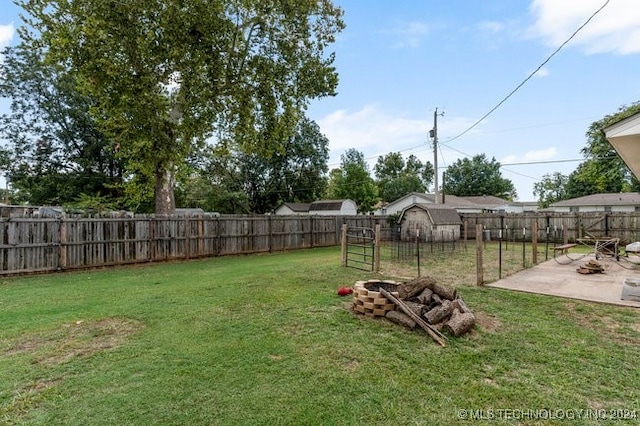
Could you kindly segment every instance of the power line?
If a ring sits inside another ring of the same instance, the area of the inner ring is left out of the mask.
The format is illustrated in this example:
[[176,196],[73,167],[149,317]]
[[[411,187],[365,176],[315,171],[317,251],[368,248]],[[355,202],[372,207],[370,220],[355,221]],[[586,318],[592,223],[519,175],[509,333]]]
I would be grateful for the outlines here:
[[467,133],[483,121],[503,104],[525,84],[545,65],[588,24],[595,16],[607,6],[610,0],[606,0],[602,6],[598,9],[579,27],[544,61],[517,86],[496,105],[478,120],[465,130],[451,139],[447,140],[445,144],[448,144],[461,137]]

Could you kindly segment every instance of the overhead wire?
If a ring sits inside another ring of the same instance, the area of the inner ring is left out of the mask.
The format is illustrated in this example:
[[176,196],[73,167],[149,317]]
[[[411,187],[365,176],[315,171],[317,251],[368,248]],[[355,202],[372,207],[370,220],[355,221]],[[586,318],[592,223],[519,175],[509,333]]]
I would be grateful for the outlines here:
[[592,13],[590,17],[579,27],[553,52],[532,72],[519,84],[492,108],[479,119],[466,129],[457,135],[445,141],[443,144],[447,145],[463,136],[483,121],[501,106],[533,77],[544,66],[572,40],[582,29],[588,25],[591,20],[609,4],[610,0],[606,0],[596,11]]

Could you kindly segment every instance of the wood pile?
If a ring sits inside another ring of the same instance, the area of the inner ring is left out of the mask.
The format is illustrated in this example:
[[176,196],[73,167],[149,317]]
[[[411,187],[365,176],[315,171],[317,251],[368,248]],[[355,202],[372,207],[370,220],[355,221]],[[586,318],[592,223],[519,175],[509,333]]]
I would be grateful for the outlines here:
[[586,263],[578,268],[577,267],[577,272],[581,274],[587,274],[604,273],[604,269],[603,265],[598,262],[594,260],[591,260]]
[[397,291],[392,294],[383,288],[379,288],[380,294],[395,304],[397,309],[388,311],[385,316],[389,320],[412,329],[420,327],[438,343],[442,346],[446,346],[447,337],[443,332],[451,336],[461,336],[470,330],[475,323],[475,316],[458,294],[455,288],[438,284],[432,277],[419,277],[399,285]]

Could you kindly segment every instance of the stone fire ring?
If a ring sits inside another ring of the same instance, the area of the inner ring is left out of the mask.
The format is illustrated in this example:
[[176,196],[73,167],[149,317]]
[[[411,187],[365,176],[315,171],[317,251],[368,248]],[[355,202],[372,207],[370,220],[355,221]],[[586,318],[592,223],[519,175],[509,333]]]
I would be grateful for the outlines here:
[[398,298],[397,288],[400,285],[394,281],[386,280],[369,280],[367,281],[357,281],[354,286],[354,311],[358,313],[363,314],[368,317],[384,317],[388,311],[395,311],[395,304],[386,299],[380,292],[380,287]]

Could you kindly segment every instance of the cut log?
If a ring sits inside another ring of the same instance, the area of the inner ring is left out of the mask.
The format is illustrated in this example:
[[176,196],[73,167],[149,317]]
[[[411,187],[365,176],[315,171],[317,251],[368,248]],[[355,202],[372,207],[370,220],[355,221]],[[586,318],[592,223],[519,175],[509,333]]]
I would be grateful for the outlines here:
[[465,303],[462,298],[459,297],[453,301],[453,309],[457,309],[462,313],[472,313],[472,312]]
[[471,313],[461,313],[458,309],[454,309],[454,312],[451,317],[444,325],[443,330],[457,337],[465,333],[472,328],[475,322],[475,316]]
[[433,295],[433,291],[429,288],[425,288],[417,297],[418,302],[427,305],[430,303],[431,297]]
[[421,316],[427,311],[427,307],[424,305],[419,303],[408,301],[404,300],[406,301],[403,301],[411,310],[419,316]]
[[388,311],[385,317],[391,321],[395,323],[399,324],[411,329],[414,329],[416,325],[416,322],[412,320],[409,316],[399,311]]
[[579,268],[578,267],[577,272],[584,274],[603,273],[604,271],[604,267],[599,263],[595,261],[591,260],[590,261],[586,263]]
[[433,325],[442,321],[451,315],[453,311],[453,303],[448,300],[444,300],[442,304],[430,310],[423,315],[427,322]]
[[429,283],[428,288],[438,295],[443,299],[454,300],[457,295],[457,291],[455,288],[438,284],[434,279],[433,281]]
[[432,303],[438,305],[440,305],[442,302],[442,298],[438,295],[434,293],[433,293],[431,297]]
[[412,298],[418,295],[426,288],[435,283],[435,279],[427,276],[422,277],[418,277],[416,278],[401,284],[398,287],[398,296],[400,299],[407,300]]
[[392,302],[413,320],[435,341],[439,344],[444,347],[446,346],[445,340],[448,340],[442,333],[436,330],[429,324],[419,316],[414,313],[404,302],[400,300],[384,289],[380,289],[380,291],[388,300]]

